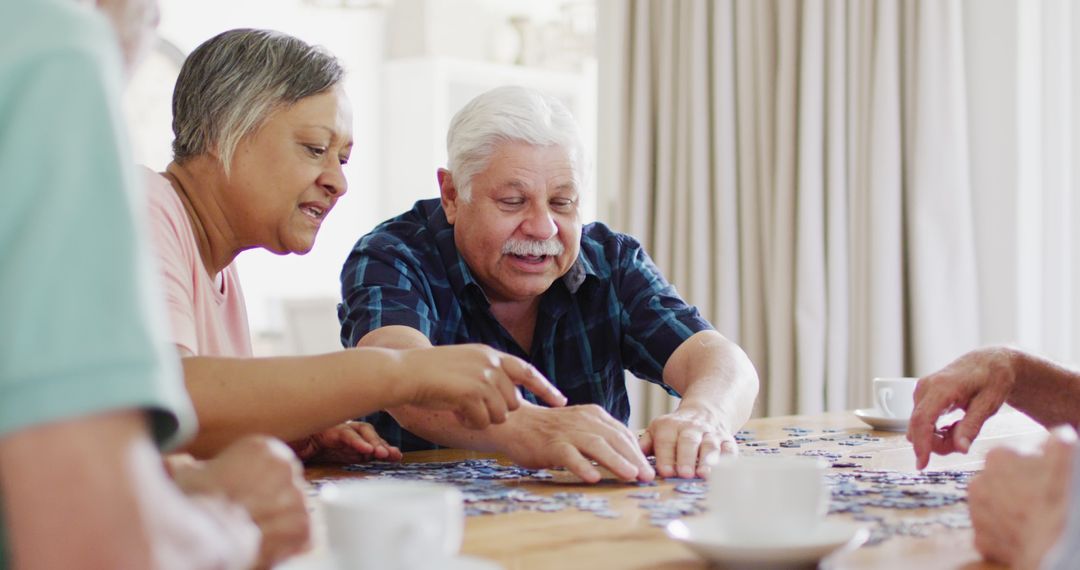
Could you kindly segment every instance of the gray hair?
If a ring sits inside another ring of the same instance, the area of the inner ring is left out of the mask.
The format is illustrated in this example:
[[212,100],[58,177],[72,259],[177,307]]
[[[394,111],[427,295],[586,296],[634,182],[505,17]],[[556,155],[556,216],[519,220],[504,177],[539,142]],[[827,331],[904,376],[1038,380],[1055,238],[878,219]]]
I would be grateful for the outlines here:
[[257,131],[273,112],[307,97],[329,90],[342,80],[344,71],[338,60],[325,50],[283,33],[271,30],[235,29],[220,34],[199,45],[186,59],[179,74],[173,96],[173,155],[177,164],[210,151],[216,151],[227,176],[234,152],[241,139]]
[[585,154],[578,125],[565,105],[557,98],[532,89],[514,86],[491,89],[469,101],[452,119],[447,136],[448,167],[462,201],[469,202],[473,178],[487,168],[497,145],[506,142],[521,142],[536,146],[558,145],[566,150],[570,158],[575,183],[582,191]]

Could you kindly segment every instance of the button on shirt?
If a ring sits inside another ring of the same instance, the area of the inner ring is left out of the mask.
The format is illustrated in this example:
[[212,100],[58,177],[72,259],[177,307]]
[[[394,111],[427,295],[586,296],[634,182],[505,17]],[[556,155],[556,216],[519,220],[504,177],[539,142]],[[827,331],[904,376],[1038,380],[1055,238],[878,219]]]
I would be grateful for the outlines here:
[[[343,301],[338,308],[343,346],[352,347],[369,332],[385,326],[404,325],[420,331],[435,345],[482,343],[530,362],[568,397],[568,405],[598,404],[625,424],[630,412],[623,371],[627,370],[676,394],[661,381],[664,364],[679,345],[696,332],[713,329],[694,307],[682,300],[634,238],[613,231],[598,222],[583,227],[579,257],[567,273],[542,294],[532,346],[527,353],[499,323],[490,310],[486,296],[456,248],[453,232],[438,199],[418,201],[411,211],[383,223],[358,241],[345,263],[341,277]],[[363,418],[374,425],[383,438],[407,452],[438,447],[404,429],[388,413],[382,412]],[[538,400],[527,392],[524,397],[535,404]]]

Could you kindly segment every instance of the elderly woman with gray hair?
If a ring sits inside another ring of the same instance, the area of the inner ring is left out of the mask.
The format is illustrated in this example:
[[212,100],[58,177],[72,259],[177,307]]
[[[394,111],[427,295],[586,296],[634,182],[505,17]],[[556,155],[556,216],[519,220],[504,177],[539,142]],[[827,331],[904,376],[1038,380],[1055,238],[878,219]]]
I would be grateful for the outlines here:
[[349,420],[383,408],[404,405],[451,411],[473,428],[502,422],[521,402],[515,384],[522,385],[556,407],[566,401],[530,364],[481,345],[406,350],[363,348],[305,357],[253,358],[244,303],[234,259],[241,251],[259,247],[280,254],[309,252],[322,222],[348,187],[341,167],[348,161],[353,143],[349,102],[340,83],[344,73],[336,58],[295,38],[273,31],[241,29],[225,32],[205,42],[188,57],[177,80],[173,102],[174,160],[162,174],[145,171],[155,243],[172,323],[173,341],[181,354],[185,379],[200,421],[200,432],[189,450],[198,455],[209,455],[248,432],[270,434],[288,441],[302,459],[338,461],[400,458],[400,451],[386,443],[369,424]]

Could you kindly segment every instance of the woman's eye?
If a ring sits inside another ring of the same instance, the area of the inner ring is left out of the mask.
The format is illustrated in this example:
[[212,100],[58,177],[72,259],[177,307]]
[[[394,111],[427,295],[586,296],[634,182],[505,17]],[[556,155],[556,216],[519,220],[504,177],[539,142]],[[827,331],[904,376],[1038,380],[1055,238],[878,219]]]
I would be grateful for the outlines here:
[[321,157],[326,151],[326,149],[322,147],[311,145],[304,145],[308,152],[310,154],[314,157]]

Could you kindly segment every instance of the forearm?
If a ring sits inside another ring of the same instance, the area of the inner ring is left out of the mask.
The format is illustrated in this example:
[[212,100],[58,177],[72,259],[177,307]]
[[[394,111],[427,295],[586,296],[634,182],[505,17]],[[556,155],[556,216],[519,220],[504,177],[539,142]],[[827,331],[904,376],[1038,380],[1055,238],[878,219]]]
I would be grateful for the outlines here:
[[1046,427],[1050,427],[1067,423],[1077,428],[1080,423],[1080,375],[1076,371],[1065,368],[1049,360],[1013,349],[999,349],[1009,351],[1009,356],[1015,376],[1015,383],[1007,399],[1010,405],[1028,415]]
[[253,562],[254,541],[246,553],[239,544],[230,544],[226,538],[239,532],[257,533],[243,513],[213,517],[214,509],[203,509],[185,500],[165,474],[160,458],[148,435],[143,413],[128,411],[45,425],[0,438],[0,494],[4,499],[4,518],[15,568],[193,568],[234,567]]
[[287,441],[297,440],[347,420],[400,404],[407,399],[393,378],[401,357],[397,351],[375,348],[363,348],[314,356],[267,358],[242,358],[187,357],[182,359],[186,384],[195,406],[200,423],[199,435],[187,450],[200,457],[211,455],[242,436],[255,433],[271,435]]
[[427,440],[442,446],[488,452],[506,452],[510,444],[519,440],[517,435],[527,421],[530,414],[546,408],[522,401],[520,409],[508,415],[506,422],[492,425],[484,429],[470,429],[463,426],[453,413],[423,409],[412,406],[404,406],[388,410],[391,415],[407,430]]
[[692,336],[676,349],[664,369],[664,381],[681,395],[679,409],[694,410],[704,413],[715,423],[734,433],[749,419],[758,390],[758,377],[750,360],[738,346],[715,331],[702,331]]

